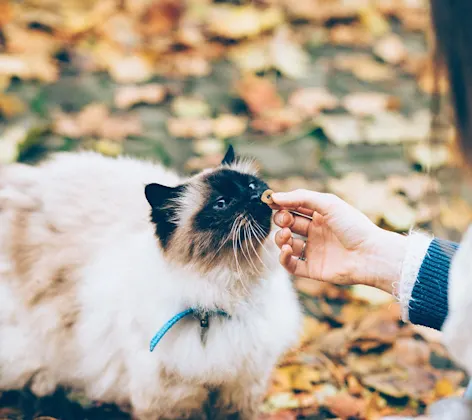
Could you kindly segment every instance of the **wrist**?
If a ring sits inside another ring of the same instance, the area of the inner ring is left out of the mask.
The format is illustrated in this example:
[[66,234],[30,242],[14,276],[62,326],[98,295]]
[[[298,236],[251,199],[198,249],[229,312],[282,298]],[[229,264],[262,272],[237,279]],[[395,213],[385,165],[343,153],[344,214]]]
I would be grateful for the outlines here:
[[378,228],[378,229],[370,243],[364,245],[364,258],[358,258],[359,262],[358,273],[362,273],[359,279],[362,283],[385,291],[393,295],[401,280],[402,267],[407,251],[408,237],[404,235]]

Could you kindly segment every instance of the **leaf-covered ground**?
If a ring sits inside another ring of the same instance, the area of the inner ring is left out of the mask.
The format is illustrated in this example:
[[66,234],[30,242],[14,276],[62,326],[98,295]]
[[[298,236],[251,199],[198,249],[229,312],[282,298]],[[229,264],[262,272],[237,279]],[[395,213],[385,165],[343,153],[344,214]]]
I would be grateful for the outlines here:
[[[232,143],[239,153],[255,157],[274,191],[305,187],[339,194],[383,227],[405,233],[413,225],[456,240],[472,219],[472,210],[466,198],[471,194],[462,184],[449,146],[455,135],[447,119],[430,117],[430,98],[434,90],[446,94],[449,87],[442,77],[435,84],[429,44],[430,30],[426,0],[262,0],[244,1],[200,0],[4,0],[0,4],[0,164],[16,161],[34,162],[53,151],[87,148],[109,155],[127,154],[161,160],[164,164],[189,173],[219,162],[228,143]],[[361,287],[347,289],[294,278],[306,311],[305,328],[299,347],[281,361],[263,403],[261,419],[332,418],[376,419],[395,412],[415,416],[436,399],[461,392],[465,381],[464,374],[451,363],[437,333],[400,323],[397,304],[384,293]],[[54,396],[38,401],[26,391],[0,393],[0,419],[28,419],[46,416],[63,419],[111,419],[128,418],[114,408],[85,400],[77,391],[60,390]]]

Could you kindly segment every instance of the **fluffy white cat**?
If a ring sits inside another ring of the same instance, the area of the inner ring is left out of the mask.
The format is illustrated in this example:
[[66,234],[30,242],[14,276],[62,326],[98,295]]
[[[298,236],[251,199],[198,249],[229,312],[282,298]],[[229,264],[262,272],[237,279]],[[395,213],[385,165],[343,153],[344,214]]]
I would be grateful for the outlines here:
[[[238,162],[231,147],[220,166],[187,179],[152,163],[124,157],[113,159],[89,152],[60,154],[37,166],[13,165],[0,168],[0,390],[18,389],[28,385],[37,396],[51,394],[58,385],[83,390],[90,399],[115,403],[129,410],[138,419],[227,418],[233,413],[240,419],[253,419],[266,389],[271,371],[281,355],[298,341],[302,314],[288,275],[277,262],[278,252],[270,236],[271,210],[259,200],[267,185],[258,178],[250,163]],[[151,338],[172,316],[192,307],[198,316],[189,315],[172,327],[151,353],[149,346]],[[228,316],[210,315],[217,310],[225,312]]]

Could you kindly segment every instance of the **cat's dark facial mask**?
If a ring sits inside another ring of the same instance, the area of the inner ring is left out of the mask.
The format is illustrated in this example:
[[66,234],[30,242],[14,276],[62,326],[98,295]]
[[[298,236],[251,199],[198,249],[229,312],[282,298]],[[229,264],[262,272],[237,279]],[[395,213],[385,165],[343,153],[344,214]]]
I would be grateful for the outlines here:
[[172,255],[185,263],[196,262],[205,267],[210,260],[214,265],[222,262],[231,263],[239,256],[238,266],[245,265],[244,260],[253,267],[256,261],[260,261],[255,254],[260,252],[262,244],[269,234],[271,223],[271,209],[261,201],[261,195],[269,186],[254,173],[236,162],[233,149],[229,148],[220,168],[199,175],[185,185],[172,188],[151,184],[146,187],[146,196],[152,207],[152,220],[156,227],[156,233],[165,252]]

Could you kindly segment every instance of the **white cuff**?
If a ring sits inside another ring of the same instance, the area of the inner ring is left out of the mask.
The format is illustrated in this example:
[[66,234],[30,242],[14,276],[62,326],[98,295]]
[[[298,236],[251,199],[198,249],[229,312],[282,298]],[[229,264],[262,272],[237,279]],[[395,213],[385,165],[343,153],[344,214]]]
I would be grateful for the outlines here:
[[402,319],[405,323],[409,321],[409,305],[412,298],[412,292],[418,276],[419,271],[433,237],[427,235],[423,233],[410,231],[408,238],[406,253],[402,265],[400,282],[396,291],[395,292],[395,296],[400,303]]

